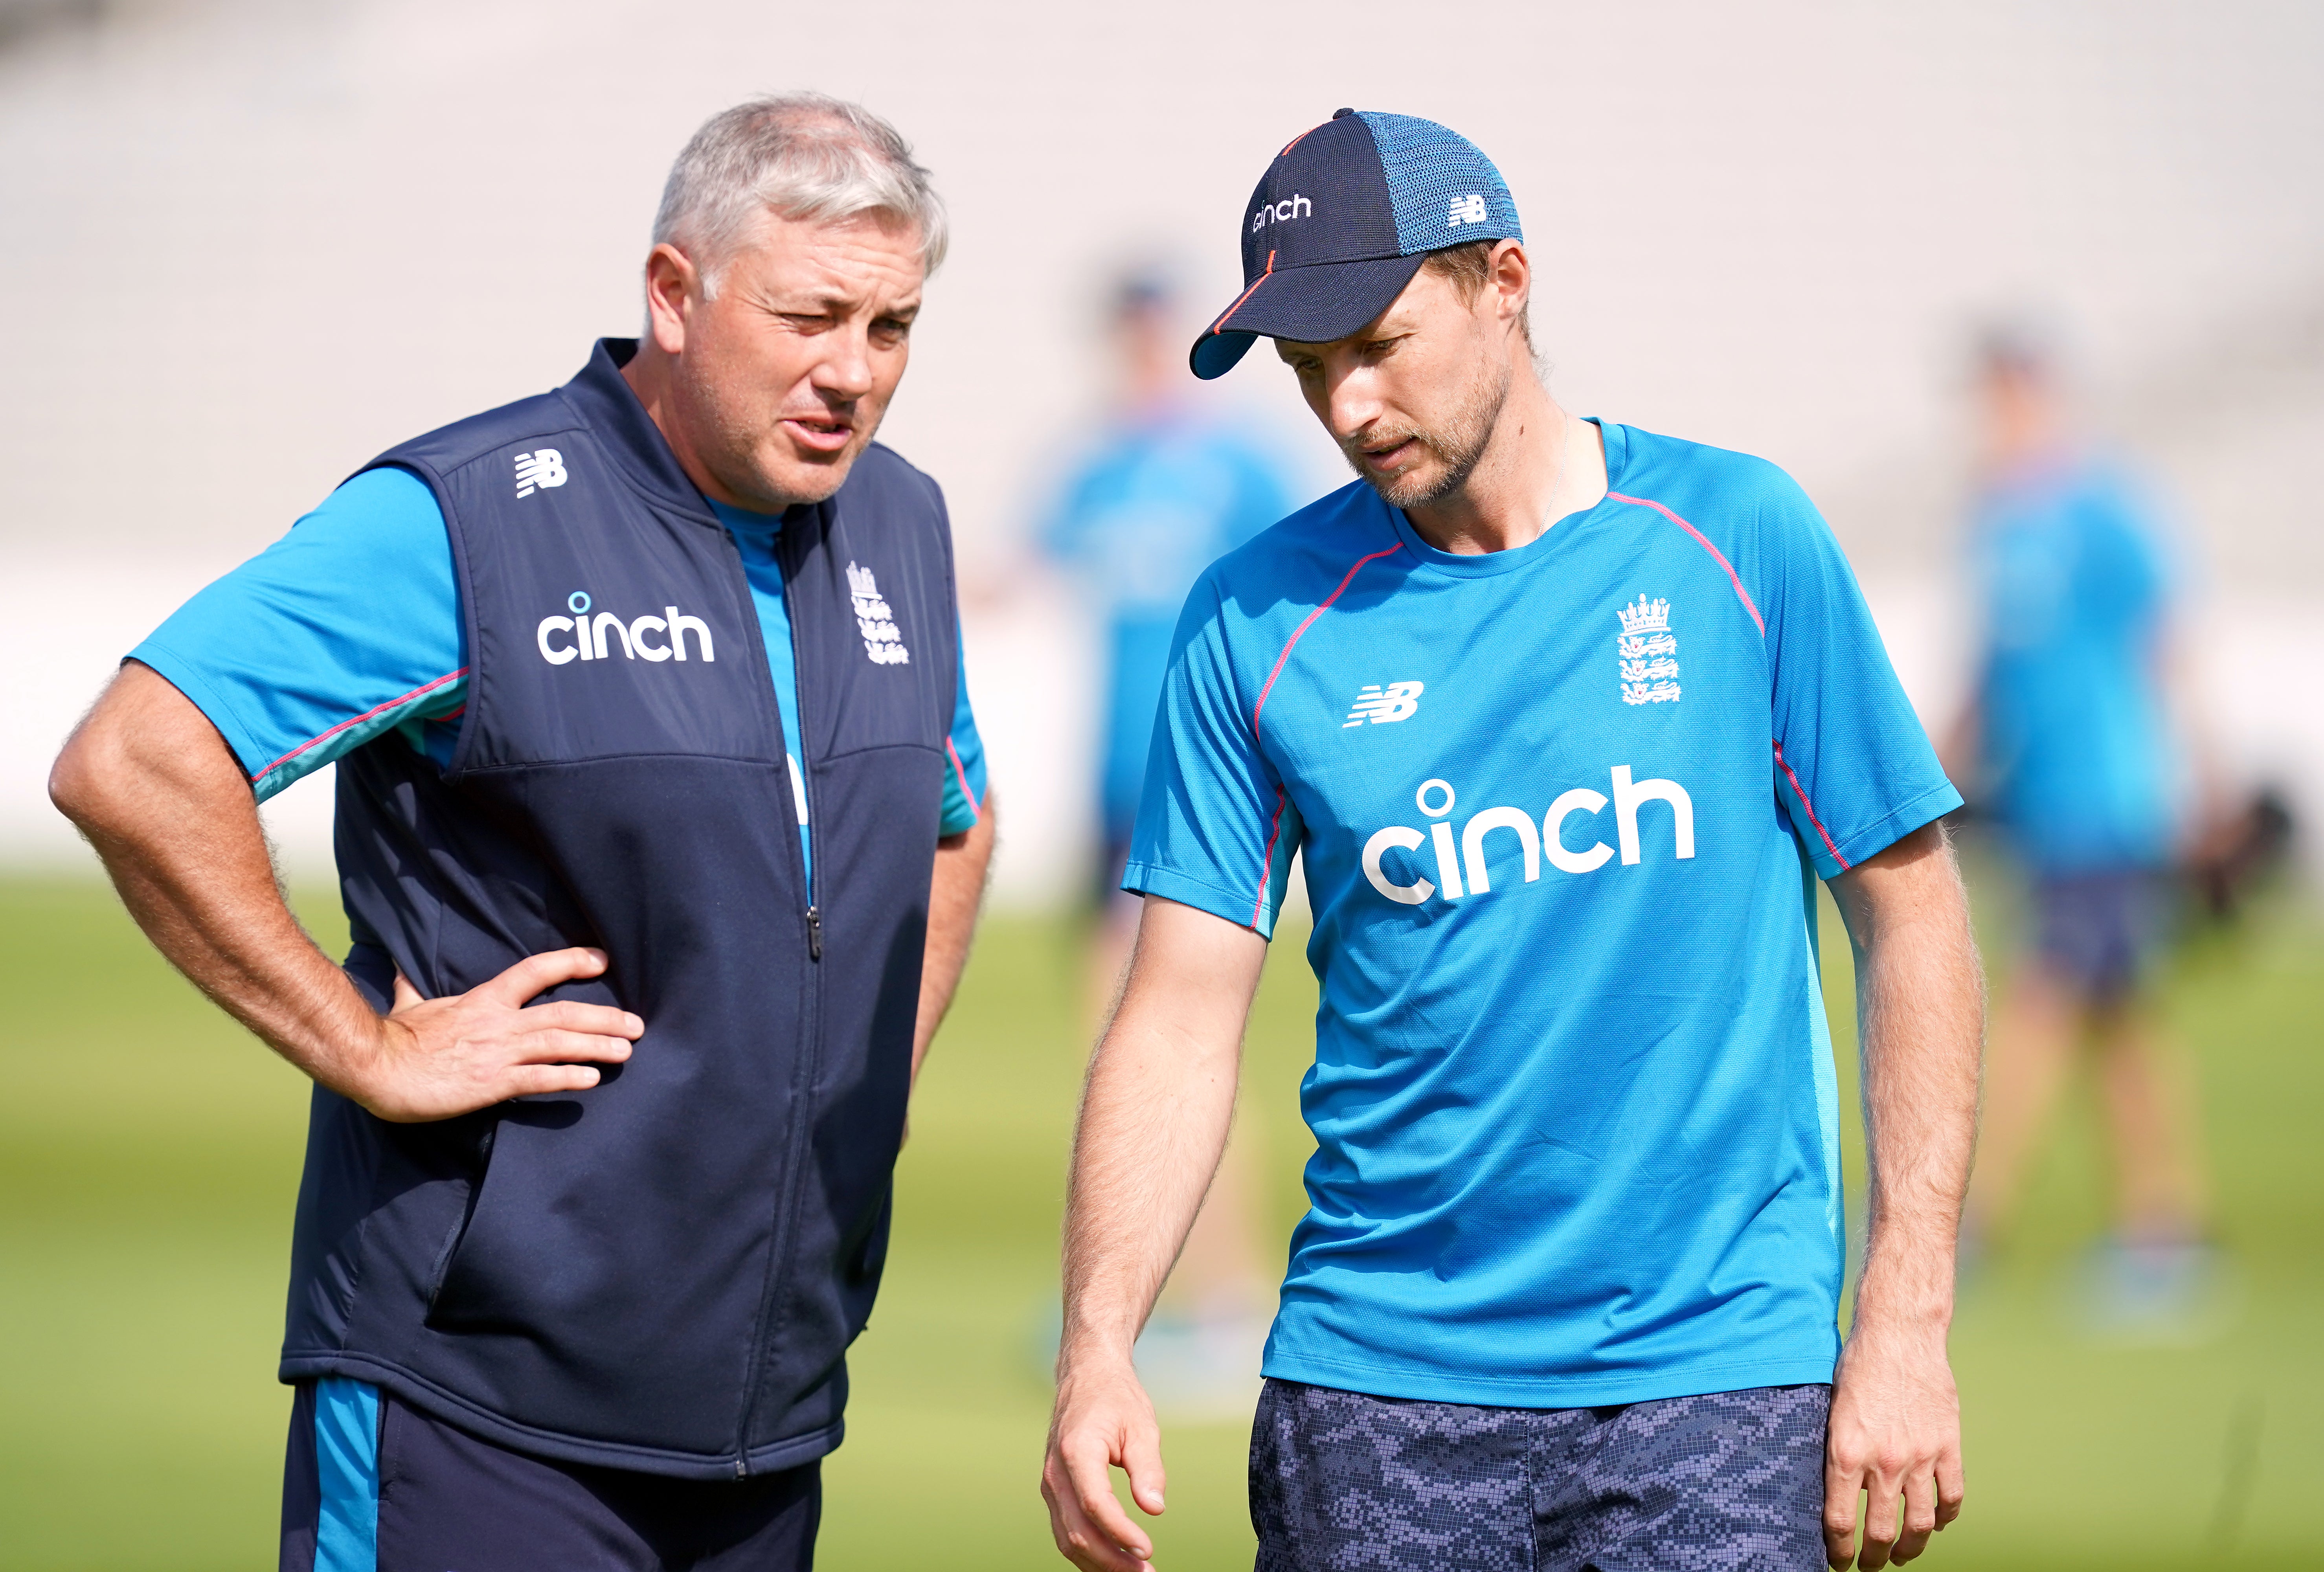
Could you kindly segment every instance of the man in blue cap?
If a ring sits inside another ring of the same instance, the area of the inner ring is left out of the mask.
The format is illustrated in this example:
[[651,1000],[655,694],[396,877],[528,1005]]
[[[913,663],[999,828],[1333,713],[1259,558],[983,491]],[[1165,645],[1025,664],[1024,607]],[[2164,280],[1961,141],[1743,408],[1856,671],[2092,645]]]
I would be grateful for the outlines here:
[[[1344,109],[1277,156],[1243,218],[1244,290],[1194,346],[1196,374],[1221,375],[1264,335],[1361,480],[1293,515],[1209,569],[1181,616],[1124,886],[1146,898],[1127,990],[1093,1062],[1074,1159],[1057,1404],[1043,1483],[1061,1551],[1084,1568],[1135,1567],[1153,1543],[1112,1498],[1109,1465],[1148,1514],[1165,1504],[1157,1430],[1129,1352],[1201,1200],[1230,1124],[1240,1034],[1296,851],[1304,854],[1321,1002],[1302,1108],[1318,1144],[1266,1360],[1249,1473],[1260,1568],[1775,1568],[1856,1558],[1873,1567],[1914,1558],[1962,1503],[1958,1402],[1945,1353],[1955,1230],[1973,1142],[1983,1003],[1963,895],[1939,819],[1960,802],[1904,697],[1845,559],[1807,497],[1773,464],[1563,411],[1541,383],[1526,323],[1532,274],[1512,198],[1489,160],[1440,124]],[[1831,885],[1857,952],[1870,1172],[1869,1249],[1846,1347],[1836,1331],[1843,1251],[1835,1076],[1819,982],[1813,879]]]

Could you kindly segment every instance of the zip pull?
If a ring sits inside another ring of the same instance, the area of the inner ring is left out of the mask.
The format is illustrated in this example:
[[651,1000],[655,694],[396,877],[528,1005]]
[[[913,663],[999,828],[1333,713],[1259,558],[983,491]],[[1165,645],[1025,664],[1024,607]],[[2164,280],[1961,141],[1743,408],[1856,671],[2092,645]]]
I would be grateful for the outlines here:
[[819,912],[816,906],[810,905],[806,914],[807,924],[811,961],[820,961],[822,951]]

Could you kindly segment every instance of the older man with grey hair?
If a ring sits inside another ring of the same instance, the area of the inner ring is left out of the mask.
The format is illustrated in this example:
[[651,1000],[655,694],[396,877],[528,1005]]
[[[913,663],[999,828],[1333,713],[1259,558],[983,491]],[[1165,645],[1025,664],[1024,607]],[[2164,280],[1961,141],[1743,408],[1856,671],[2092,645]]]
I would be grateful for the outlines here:
[[[821,1457],[840,1442],[847,1345],[865,1323],[886,1251],[892,1171],[911,1081],[963,969],[993,832],[961,666],[947,517],[936,485],[872,439],[903,373],[925,278],[945,247],[942,205],[897,133],[858,106],[805,94],[747,102],[705,124],[673,168],[646,262],[643,338],[604,341],[571,382],[388,449],[261,556],[201,593],[136,648],[56,764],[51,795],[97,847],[136,921],[185,975],[315,1082],[281,1376],[295,1386],[281,1555],[284,1569],[785,1568],[811,1565]],[[338,763],[337,848],[353,950],[336,965],[304,934],[277,891],[256,803],[329,761]]]

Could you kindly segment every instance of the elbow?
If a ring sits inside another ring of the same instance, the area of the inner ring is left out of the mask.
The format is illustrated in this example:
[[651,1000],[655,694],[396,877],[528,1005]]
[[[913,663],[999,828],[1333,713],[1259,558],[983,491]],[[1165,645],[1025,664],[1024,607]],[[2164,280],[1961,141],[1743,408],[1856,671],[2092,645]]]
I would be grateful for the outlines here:
[[123,740],[103,716],[93,716],[76,730],[54,761],[48,778],[48,795],[52,804],[86,835],[97,836],[118,818],[128,760]]
[[85,831],[97,813],[101,793],[102,771],[91,756],[94,752],[85,727],[69,738],[51,766],[47,783],[49,799],[60,813]]

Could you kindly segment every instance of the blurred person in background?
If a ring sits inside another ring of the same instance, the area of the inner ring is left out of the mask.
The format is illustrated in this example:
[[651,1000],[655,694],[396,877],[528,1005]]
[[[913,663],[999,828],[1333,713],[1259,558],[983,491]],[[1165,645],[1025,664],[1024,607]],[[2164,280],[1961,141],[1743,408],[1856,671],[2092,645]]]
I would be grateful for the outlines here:
[[[1563,410],[1541,380],[1527,316],[1535,280],[1513,198],[1482,152],[1432,121],[1345,108],[1282,148],[1242,212],[1243,290],[1191,349],[1196,375],[1222,375],[1263,335],[1360,480],[1282,520],[1203,575],[1179,621],[1124,885],[1146,897],[1126,988],[1089,1068],[1066,1213],[1065,1333],[1043,1487],[1059,1550],[1083,1568],[1133,1572],[1154,1550],[1111,1487],[1119,1466],[1140,1512],[1164,1509],[1160,1432],[1131,1352],[1226,1145],[1249,1012],[1297,854],[1314,912],[1316,1047],[1300,1103],[1316,1141],[1252,1430],[1248,1485],[1261,1572],[1683,1567],[1755,1572],[1913,1559],[1962,1505],[1959,1404],[1946,1352],[1958,1213],[1973,1143],[1982,1001],[1965,901],[1940,819],[1960,804],[1900,687],[1845,558],[1812,502],[1775,464]],[[1838,1333],[1843,1247],[1836,1080],[1814,960],[1814,878],[1830,880],[1858,961],[1870,1189],[1869,1255],[1845,1346]]]
[[1980,343],[1975,378],[1984,469],[1971,539],[1985,632],[1971,699],[1947,745],[1949,763],[1997,823],[2030,887],[2031,942],[2009,980],[1995,1023],[1981,1144],[1964,1220],[1964,1257],[1970,1262],[2003,1230],[2061,1091],[2086,1051],[2094,1069],[2115,1168],[2114,1230],[2089,1261],[2090,1310],[2117,1330],[2164,1329],[2200,1306],[2212,1270],[2195,1108],[2185,1064],[2157,1021],[2153,976],[2168,920],[2172,864],[2193,847],[2218,795],[2183,694],[2176,591],[2150,506],[2135,475],[2079,438],[2072,426],[2053,330],[2030,318],[1993,326]]
[[[1072,465],[1038,543],[1044,558],[1068,576],[1102,625],[1104,648],[1095,786],[1101,842],[1084,989],[1093,1022],[1111,1005],[1136,933],[1141,902],[1120,889],[1177,615],[1201,571],[1289,511],[1290,487],[1278,456],[1240,423],[1200,404],[1184,359],[1180,303],[1168,270],[1152,262],[1120,275],[1108,301],[1106,342],[1115,386],[1107,426]],[[1256,1377],[1269,1294],[1253,1216],[1257,1193],[1245,1145],[1231,1144],[1173,1276],[1168,1296],[1139,1340],[1139,1365],[1160,1402],[1180,1413],[1242,1406]]]
[[[315,1080],[281,1377],[294,1385],[280,1560],[286,1572],[807,1567],[820,1513],[819,1459],[841,1439],[847,1345],[865,1323],[881,1273],[908,1089],[963,967],[993,833],[958,648],[948,521],[936,484],[872,439],[902,377],[926,277],[945,250],[943,207],[896,131],[856,106],[807,93],[743,104],[706,122],[672,168],[645,264],[645,337],[604,340],[571,382],[388,449],[263,554],[197,595],[134,652],[56,764],[51,795],[89,837],[141,927],[189,979]],[[279,895],[256,803],[336,760],[339,877],[355,944],[342,970],[315,949]]]

